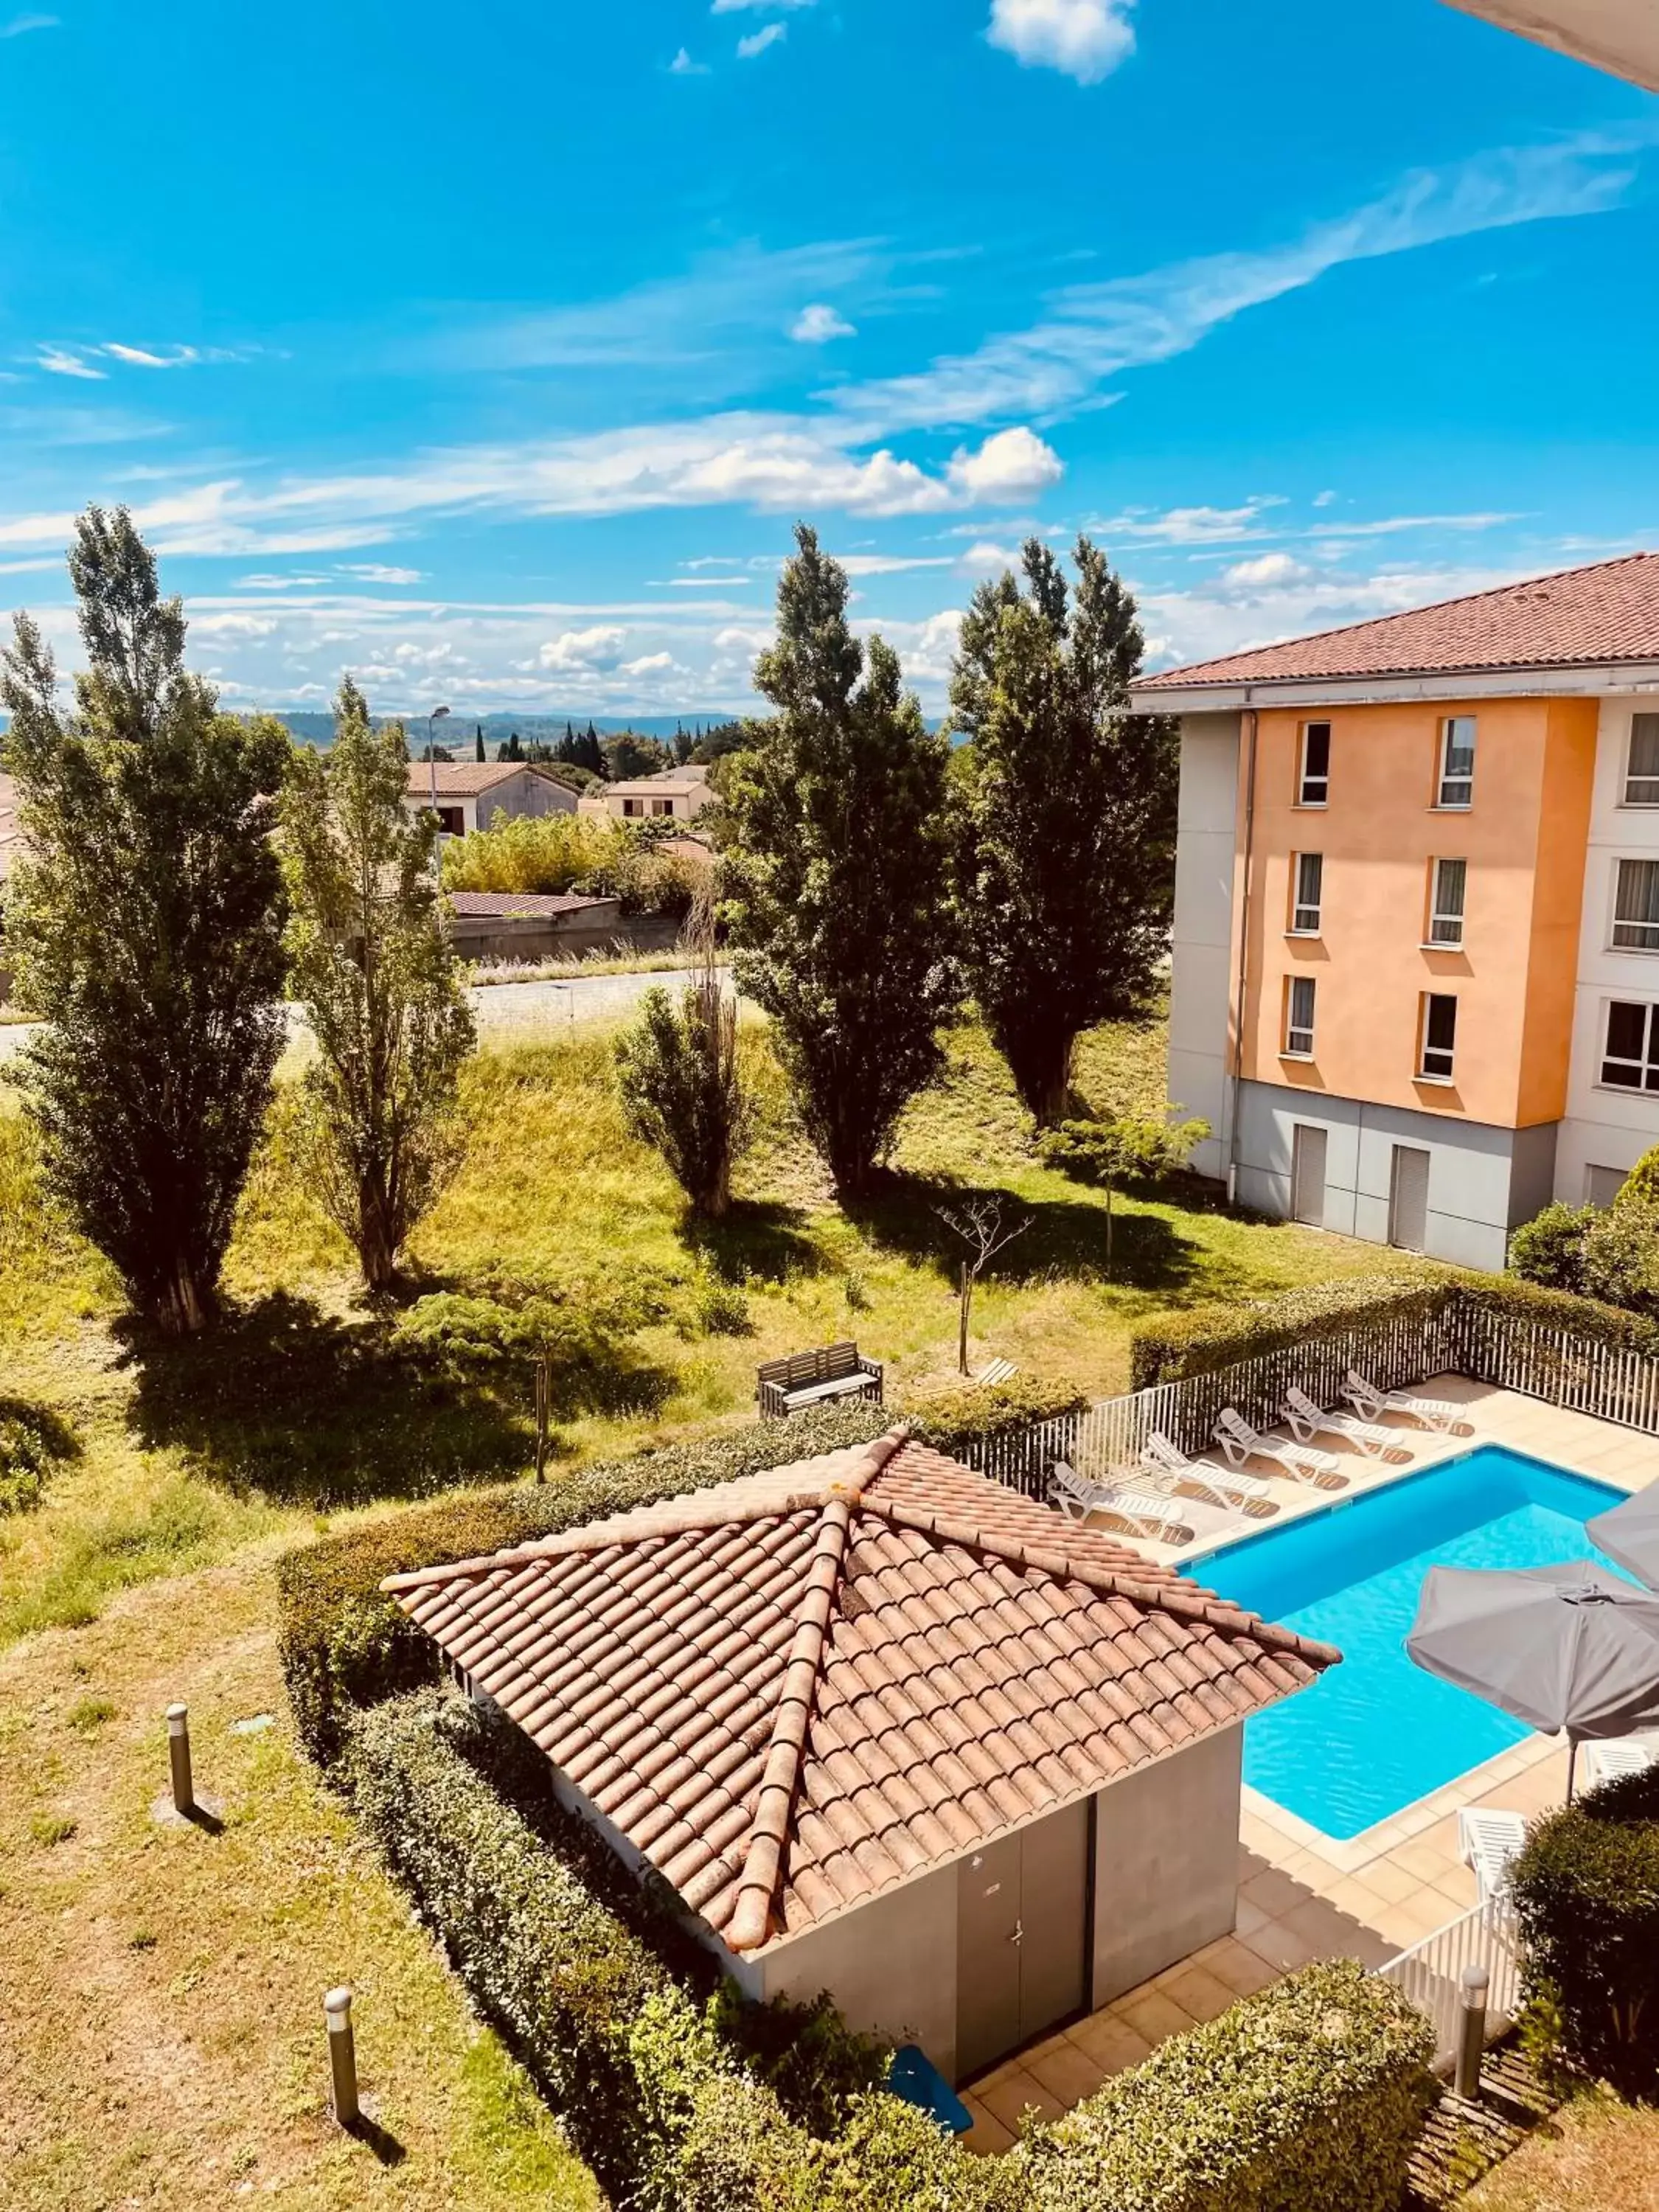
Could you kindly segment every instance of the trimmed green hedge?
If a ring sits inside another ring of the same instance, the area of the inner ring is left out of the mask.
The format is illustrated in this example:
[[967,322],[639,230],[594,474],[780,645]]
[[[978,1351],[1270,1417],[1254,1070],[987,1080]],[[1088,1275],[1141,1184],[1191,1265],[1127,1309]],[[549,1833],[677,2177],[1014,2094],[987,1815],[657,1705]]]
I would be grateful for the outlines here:
[[1511,1890],[1524,1948],[1526,1990],[1534,2021],[1550,2023],[1557,2056],[1580,2075],[1607,2080],[1624,2094],[1650,2099],[1659,2096],[1659,1769],[1606,1784],[1534,1824],[1512,1870]]
[[1659,1353],[1659,1325],[1638,1315],[1511,1277],[1467,1273],[1425,1262],[1382,1274],[1307,1285],[1248,1304],[1211,1304],[1157,1317],[1134,1329],[1131,1340],[1131,1389],[1135,1389],[1223,1369],[1241,1362],[1375,1323],[1444,1314],[1453,1325],[1461,1313],[1483,1312],[1559,1328],[1588,1343],[1650,1354]]
[[921,1440],[947,1454],[959,1453],[964,1447],[1082,1410],[1088,1396],[1073,1385],[1018,1374],[1006,1382],[986,1387],[966,1380],[939,1383],[908,1395],[900,1415]]
[[1030,2140],[1023,2153],[1044,2212],[1391,2212],[1404,2193],[1408,2155],[1434,2092],[1428,2071],[1435,2039],[1427,2021],[1395,1989],[1349,1960],[1313,1966],[1192,2032],[1170,2040],[1067,2117]]
[[1449,1275],[1443,1268],[1404,1266],[1395,1273],[1301,1285],[1259,1301],[1207,1304],[1157,1316],[1133,1329],[1131,1339],[1131,1389],[1135,1390],[1193,1375],[1206,1373],[1364,1323],[1436,1313],[1444,1296]]
[[292,1550],[278,1563],[279,1654],[296,1726],[307,1750],[325,1766],[338,1757],[349,1711],[438,1679],[437,1649],[378,1588],[386,1575],[490,1553],[612,1513],[881,1436],[897,1417],[878,1407],[860,1404],[814,1411],[555,1477],[544,1485],[520,1484],[472,1492],[399,1513]]
[[711,1990],[713,1964],[586,1828],[557,1811],[544,1788],[515,1786],[511,1732],[490,1729],[455,1694],[430,1692],[381,1705],[352,1723],[344,1766],[360,1817],[447,1949],[477,2002],[537,2076],[607,2191],[642,2212],[1381,2212],[1398,2200],[1409,2145],[1427,2100],[1431,2029],[1398,1992],[1350,1964],[1314,1966],[1161,2049],[1054,2127],[1037,2126],[1006,2157],[969,2155],[911,2106],[871,2087],[882,2054],[819,2008],[756,2007]]
[[477,2002],[534,2073],[609,2194],[646,2212],[887,2212],[916,2204],[945,2212],[1023,2212],[1030,2201],[1002,2164],[965,2157],[918,2111],[867,2086],[883,2069],[879,2048],[825,2022],[825,2009],[745,2006],[714,1990],[714,1960],[693,1948],[593,1835],[546,1801],[532,1824],[489,1769],[489,1730],[456,1695],[429,1692],[362,1713],[351,1726],[344,1766],[360,1818],[445,1945]]

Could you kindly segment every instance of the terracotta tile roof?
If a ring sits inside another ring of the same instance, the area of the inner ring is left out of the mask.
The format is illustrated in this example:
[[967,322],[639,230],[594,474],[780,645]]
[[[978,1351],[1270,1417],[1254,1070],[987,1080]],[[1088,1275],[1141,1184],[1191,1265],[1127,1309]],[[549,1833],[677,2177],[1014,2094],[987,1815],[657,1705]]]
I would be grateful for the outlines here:
[[[440,798],[474,796],[488,791],[514,775],[540,773],[537,764],[522,762],[468,762],[435,763],[437,791]],[[406,795],[417,800],[430,798],[433,764],[422,761],[407,763]]]
[[1659,660],[1659,554],[1639,553],[1160,673],[1136,684],[1136,694],[1247,682],[1522,670]]
[[1340,1655],[1236,1608],[1137,1554],[906,1438],[902,1429],[878,1442],[647,1506],[492,1557],[389,1578],[398,1603],[533,1738],[563,1775],[733,1949],[747,1952],[806,1928],[1303,1687]]

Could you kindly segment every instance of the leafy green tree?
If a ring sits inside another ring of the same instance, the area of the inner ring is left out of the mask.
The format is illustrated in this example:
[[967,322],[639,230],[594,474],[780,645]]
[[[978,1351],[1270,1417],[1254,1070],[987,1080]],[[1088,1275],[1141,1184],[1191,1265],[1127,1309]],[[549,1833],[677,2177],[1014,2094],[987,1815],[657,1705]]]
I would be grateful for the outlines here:
[[1632,1170],[1619,1191],[1614,1204],[1620,1206],[1636,1204],[1659,1205],[1659,1146],[1655,1146],[1644,1154]]
[[1066,1115],[1077,1037],[1099,1022],[1145,1016],[1154,1000],[1172,905],[1174,822],[1179,771],[1173,726],[1164,718],[1135,717],[1127,711],[1128,689],[1144,651],[1133,597],[1086,537],[1076,546],[1074,593],[1052,550],[1034,538],[1023,549],[1024,592],[1011,573],[980,586],[964,618],[951,690],[954,727],[969,738],[959,791],[957,882],[972,991],[1028,1108],[1046,1125]]
[[624,1118],[629,1132],[659,1152],[697,1213],[718,1218],[730,1207],[732,1171],[750,1133],[751,1113],[738,1072],[736,1000],[726,991],[718,962],[712,903],[705,896],[698,900],[690,932],[698,962],[676,1008],[666,991],[658,987],[645,994],[637,1021],[617,1042],[617,1078]]
[[319,1056],[305,1077],[317,1191],[327,1212],[356,1250],[366,1283],[378,1291],[393,1281],[405,1239],[437,1197],[459,1157],[457,1077],[474,1043],[474,1026],[434,880],[435,817],[404,809],[406,744],[399,724],[373,730],[363,696],[348,678],[337,696],[336,742],[328,755],[296,755],[283,801],[283,856],[292,909],[288,935],[293,994],[306,1008]]
[[626,730],[606,738],[602,744],[607,775],[611,781],[621,781],[659,773],[669,764],[669,750],[656,738]]
[[0,697],[10,716],[4,759],[17,780],[27,849],[8,886],[7,935],[21,997],[47,1024],[21,1064],[28,1110],[40,1128],[50,1186],[88,1239],[114,1264],[137,1309],[166,1333],[194,1332],[210,1317],[237,1204],[269,1101],[283,1038],[281,879],[269,832],[291,741],[279,723],[220,714],[213,688],[184,669],[185,624],[179,600],[160,597],[155,564],[126,511],[89,508],[77,522],[68,558],[88,667],[75,679],[73,709],[60,708],[53,658],[33,621],[20,613],[0,678]]
[[936,1077],[942,1062],[935,1032],[961,1004],[947,896],[946,740],[928,732],[915,696],[903,693],[898,657],[879,636],[863,645],[848,624],[848,578],[804,525],[778,585],[778,642],[757,661],[755,683],[777,710],[774,720],[748,727],[755,749],[734,756],[726,794],[730,837],[725,867],[726,913],[740,989],[768,1012],[807,1133],[843,1193],[865,1189],[908,1102]]

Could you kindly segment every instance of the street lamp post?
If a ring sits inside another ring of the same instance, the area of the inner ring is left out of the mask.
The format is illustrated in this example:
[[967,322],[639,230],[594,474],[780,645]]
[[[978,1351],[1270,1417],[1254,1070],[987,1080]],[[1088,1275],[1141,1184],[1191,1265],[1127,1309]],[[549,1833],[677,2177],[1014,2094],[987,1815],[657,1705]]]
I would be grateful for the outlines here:
[[[448,716],[451,710],[447,705],[439,705],[428,715],[428,744],[429,803],[435,819],[438,815],[435,745],[435,726],[438,721]],[[434,844],[434,870],[441,879],[441,822]]]

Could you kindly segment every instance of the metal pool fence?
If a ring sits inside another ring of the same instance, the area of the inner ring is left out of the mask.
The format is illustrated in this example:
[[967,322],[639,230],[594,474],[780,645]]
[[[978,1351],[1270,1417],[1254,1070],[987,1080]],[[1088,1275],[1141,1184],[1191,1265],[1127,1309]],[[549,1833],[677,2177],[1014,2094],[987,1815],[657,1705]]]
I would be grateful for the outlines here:
[[1218,1413],[1232,1406],[1259,1428],[1279,1424],[1286,1393],[1294,1385],[1324,1407],[1337,1404],[1347,1370],[1356,1368],[1384,1389],[1408,1388],[1450,1371],[1659,1435],[1659,1358],[1583,1338],[1566,1328],[1491,1310],[1453,1288],[1435,1305],[1357,1321],[1346,1328],[1316,1328],[1297,1342],[1218,1370],[1183,1377],[961,1447],[959,1455],[967,1465],[1031,1497],[1043,1498],[1054,1462],[1061,1458],[1091,1475],[1134,1464],[1152,1432],[1161,1431],[1189,1455],[1209,1447]]
[[1379,1977],[1395,1984],[1430,2019],[1436,2031],[1436,2066],[1448,2066],[1455,2056],[1461,2012],[1461,1984],[1463,1970],[1472,1965],[1485,1966],[1490,1978],[1486,1997],[1486,2038],[1493,2041],[1514,2021],[1521,2002],[1521,1959],[1516,1921],[1508,1902],[1499,1899],[1474,1907],[1376,1970]]

